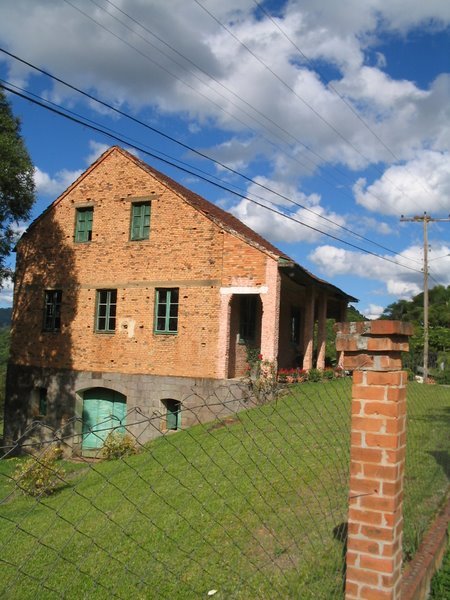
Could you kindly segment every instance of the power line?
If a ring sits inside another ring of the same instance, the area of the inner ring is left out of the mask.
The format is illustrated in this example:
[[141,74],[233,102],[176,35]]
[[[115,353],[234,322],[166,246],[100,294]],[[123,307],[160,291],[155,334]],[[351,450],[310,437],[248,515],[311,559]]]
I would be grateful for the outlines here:
[[[366,156],[349,140],[331,123],[316,110],[310,103],[297,93],[293,87],[291,86],[256,54],[237,36],[235,34],[198,0],[194,0],[209,16],[244,48],[252,56],[268,71],[288,90],[310,110],[318,118],[336,134],[341,139],[370,165],[372,161]],[[399,188],[387,177],[385,172],[374,165],[375,170],[382,175],[400,192],[404,194],[403,190]]]
[[[333,228],[338,228],[343,230],[357,238],[372,244],[392,254],[413,262],[418,262],[413,259],[404,256],[399,253],[336,222],[329,218],[319,214],[308,207],[278,192],[219,161],[212,158],[206,154],[190,146],[154,127],[100,99],[61,79],[4,49],[0,47],[0,51],[46,76],[64,85],[82,95],[96,102],[114,112],[136,123],[190,151],[218,165],[224,169],[265,190],[298,207],[331,224]],[[240,195],[244,198],[249,197]]]
[[[398,163],[402,161],[394,152],[374,130],[347,99],[339,91],[323,73],[313,62],[300,48],[272,16],[257,0],[253,0],[254,4],[268,17],[273,24],[280,32],[284,36],[306,61],[313,68],[314,72],[318,73],[329,89],[331,89],[364,126]],[[405,167],[405,170],[414,177],[414,178],[421,186],[425,190],[422,181],[418,178]]]
[[423,378],[425,385],[428,381],[428,363],[429,341],[429,307],[428,280],[429,276],[428,257],[428,223],[433,222],[450,222],[450,217],[437,219],[429,216],[425,211],[422,216],[405,217],[402,215],[400,220],[404,222],[423,222],[423,237],[424,241],[423,262],[423,284],[424,296],[423,305],[424,337],[423,368]]
[[120,136],[110,131],[105,131],[101,126],[92,124],[44,103],[15,90],[11,87],[2,83],[1,86],[11,93],[45,109],[78,124],[91,129],[121,143],[126,143],[132,148],[181,171],[197,177],[221,189],[246,200],[262,208],[289,220],[299,224],[307,228],[362,252],[403,268],[416,272],[420,272],[418,270],[356,245],[301,221],[280,211],[232,190],[226,186],[211,180],[173,162],[146,150],[141,147],[134,144],[130,144]]
[[[68,0],[63,0],[70,6],[91,21],[130,48],[134,50],[140,55],[154,64],[163,71],[211,103],[223,112],[246,127],[250,127],[245,123],[213,100],[173,73],[143,52],[91,16]],[[290,137],[304,148],[308,152],[323,162],[327,162],[323,156],[270,118],[220,82],[213,78],[213,80],[268,121]],[[149,44],[155,49],[180,67],[182,66],[138,33],[116,17],[107,11],[94,0],[89,1],[113,18],[126,28]],[[135,19],[128,14],[117,7],[109,0],[104,0],[141,27],[182,57],[182,55],[165,42],[158,36],[142,25]],[[305,167],[305,165],[294,155],[289,154],[270,140],[262,136],[269,144],[274,146],[291,160]],[[376,246],[395,254],[397,253],[367,238],[349,230],[356,237],[368,241]],[[269,131],[265,125],[231,101],[226,99],[230,103],[260,125],[267,131]],[[334,170],[349,181],[353,183],[349,175],[338,167],[334,166]],[[212,78],[209,74],[187,58],[183,58],[192,64],[209,78]],[[304,156],[315,168],[320,167],[319,163],[315,163],[312,159]],[[371,190],[367,190],[366,193],[378,200],[382,201]],[[331,186],[331,182],[326,179],[320,172],[318,176]],[[189,71],[203,84],[205,84],[196,74]],[[285,141],[278,135],[273,132],[270,132],[283,142]],[[321,215],[315,213],[319,218],[326,219]],[[209,89],[213,89],[207,83]],[[249,128],[255,135],[255,131]],[[338,223],[334,225],[341,227]],[[216,89],[212,91],[218,93]],[[310,173],[314,173],[311,169]],[[397,189],[403,193],[398,187]]]

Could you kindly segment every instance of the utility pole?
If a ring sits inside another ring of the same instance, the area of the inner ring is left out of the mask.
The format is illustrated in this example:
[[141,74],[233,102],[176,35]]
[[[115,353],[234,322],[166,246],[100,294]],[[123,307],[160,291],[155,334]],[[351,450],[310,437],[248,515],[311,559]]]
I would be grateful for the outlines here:
[[425,211],[423,216],[404,217],[402,214],[400,221],[415,222],[423,221],[424,250],[423,261],[423,285],[424,295],[423,306],[424,338],[423,363],[423,379],[424,383],[428,383],[428,366],[429,344],[429,308],[428,285],[428,222],[450,222],[450,218],[438,219],[430,217]]

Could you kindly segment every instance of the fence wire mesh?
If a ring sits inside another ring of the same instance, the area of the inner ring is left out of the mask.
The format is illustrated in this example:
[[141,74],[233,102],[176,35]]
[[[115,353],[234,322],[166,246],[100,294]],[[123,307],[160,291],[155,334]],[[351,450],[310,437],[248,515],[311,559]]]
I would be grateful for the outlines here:
[[405,561],[411,559],[417,550],[425,532],[439,509],[448,497],[450,474],[450,386],[438,385],[425,385],[415,382],[409,382],[407,393],[407,433],[404,492],[404,527],[403,548]]
[[[133,452],[106,461],[104,449],[95,456],[49,461],[49,449],[74,444],[72,430],[81,431],[78,422],[66,423],[63,430],[53,431],[42,422],[37,423],[12,447],[5,448],[1,462],[0,555],[3,571],[0,586],[0,597],[13,599],[94,597],[99,598],[275,598],[330,599],[343,597],[350,437],[350,378],[324,382],[295,385],[265,404],[252,405],[234,397],[231,389],[204,400],[197,396],[183,403],[183,411],[190,410],[192,418],[211,412],[211,419],[178,432],[163,431],[166,415],[146,416],[136,409],[128,412],[124,430],[119,426]],[[23,492],[30,480],[29,456],[14,456],[18,451],[32,453],[33,464],[51,480],[51,494],[33,481],[35,496]],[[78,443],[89,433],[105,437],[98,425],[95,431],[79,433]]]

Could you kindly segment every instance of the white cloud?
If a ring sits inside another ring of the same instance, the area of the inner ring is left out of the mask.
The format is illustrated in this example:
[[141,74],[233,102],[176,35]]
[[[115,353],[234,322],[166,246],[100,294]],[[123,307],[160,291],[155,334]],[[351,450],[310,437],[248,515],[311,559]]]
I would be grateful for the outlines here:
[[[345,221],[342,217],[333,212],[328,212],[320,203],[320,197],[316,194],[306,195],[287,183],[281,183],[269,180],[263,177],[258,177],[256,182],[277,192],[278,196],[260,187],[255,183],[250,185],[248,189],[248,198],[254,199],[258,205],[248,199],[244,199],[229,209],[234,215],[263,236],[274,242],[301,242],[312,243],[320,239],[321,235],[320,231],[335,232],[339,225],[344,225]],[[264,209],[261,205],[266,206],[276,211]],[[276,213],[281,212],[291,218],[289,218]],[[324,217],[330,221],[327,221],[320,217]],[[300,203],[304,208],[298,207]]]
[[37,167],[35,167],[34,176],[34,180],[37,193],[39,194],[56,197],[58,196],[81,175],[82,170],[71,171],[66,169],[58,171],[53,177],[48,174]]
[[389,215],[412,214],[421,214],[425,211],[439,216],[450,213],[450,152],[425,151],[419,152],[417,157],[403,165],[396,165],[388,168],[380,179],[369,185],[363,178],[359,179],[353,189],[357,203],[371,211]]
[[395,233],[395,230],[387,223],[373,217],[369,217],[357,215],[353,215],[348,219],[352,221],[352,228],[360,233],[363,233],[369,231],[374,232],[378,235],[386,236]]
[[101,143],[90,139],[89,143],[90,153],[86,157],[86,163],[90,165],[92,163],[96,161],[110,146],[110,144]]
[[[205,123],[218,125],[232,136],[250,128],[258,135],[262,134],[297,157],[307,144],[316,155],[308,155],[308,161],[342,163],[356,169],[367,166],[367,161],[392,161],[393,157],[387,150],[311,69],[309,64],[268,18],[255,18],[255,5],[251,0],[213,1],[206,6],[219,19],[283,80],[284,85],[198,5],[178,0],[169,3],[123,0],[120,7],[174,48],[175,52],[144,30],[133,24],[134,33],[113,19],[112,14],[127,24],[125,17],[109,6],[111,15],[92,4],[83,8],[100,26],[67,4],[49,1],[16,0],[1,7],[0,36],[11,50],[79,86],[126,110],[154,107],[164,112],[181,114],[187,118],[191,129]],[[404,33],[418,26],[440,28],[450,23],[450,10],[448,0],[431,0],[425,3],[381,0],[341,0],[291,0],[274,19],[307,57],[328,63],[337,73],[333,85],[357,106],[369,126],[402,160],[411,159],[411,153],[424,146],[443,150],[450,144],[450,84],[444,75],[425,91],[410,81],[394,80],[382,70],[385,66],[384,58],[378,54],[376,67],[365,65],[366,50],[377,43],[379,34],[387,29]],[[80,100],[73,91],[59,85],[46,91],[50,98],[69,103]],[[11,60],[9,77],[25,81],[32,71]],[[343,134],[349,145],[311,111],[311,107]],[[272,160],[275,152],[267,146],[264,152]],[[209,79],[191,63],[209,73],[213,79]],[[367,159],[354,151],[353,144]]]
[[14,286],[11,278],[7,277],[8,278],[3,279],[0,290],[0,303],[8,306],[12,305],[13,298],[13,294]]
[[379,305],[373,304],[369,304],[369,306],[365,309],[360,309],[363,315],[364,314],[366,318],[370,320],[379,318],[383,312],[384,311],[384,307]]
[[[41,170],[39,167],[35,167],[34,174],[34,180],[37,193],[43,195],[57,197],[79,177],[83,172],[83,170],[75,170],[63,169],[57,172],[53,175]],[[97,160],[111,145],[98,142],[94,140],[89,140],[89,151],[84,160],[87,165],[89,165]],[[138,152],[131,148],[126,149],[132,154],[138,157]]]
[[[326,276],[332,277],[338,275],[354,275],[362,278],[383,281],[385,285],[385,291],[396,298],[410,298],[423,290],[423,274],[422,270],[423,250],[421,246],[411,246],[400,252],[401,256],[385,257],[399,264],[377,258],[371,255],[347,250],[328,245],[318,246],[308,257]],[[429,267],[429,286],[432,287],[437,284],[450,285],[450,247],[449,243],[435,242],[430,257],[436,257],[436,260],[430,259]]]

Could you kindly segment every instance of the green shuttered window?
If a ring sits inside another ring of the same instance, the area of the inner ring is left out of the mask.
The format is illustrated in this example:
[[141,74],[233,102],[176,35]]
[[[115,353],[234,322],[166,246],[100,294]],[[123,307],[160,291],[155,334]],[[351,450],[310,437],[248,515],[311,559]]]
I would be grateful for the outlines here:
[[84,208],[78,208],[76,211],[75,240],[75,242],[88,242],[92,240],[93,209],[93,207],[86,207]]
[[138,203],[133,203],[131,207],[131,225],[130,240],[144,240],[149,238],[150,228],[150,220],[151,206],[150,202],[142,202]]
[[171,334],[176,334],[178,330],[178,312],[179,292],[179,288],[162,288],[156,289],[155,308],[155,317],[154,332],[156,333]]
[[61,314],[62,290],[45,290],[44,295],[44,312],[43,329],[50,332],[59,331],[61,326]]
[[108,333],[114,333],[116,326],[117,290],[113,289],[108,290],[97,290],[96,309],[96,317],[95,328],[97,332]]

